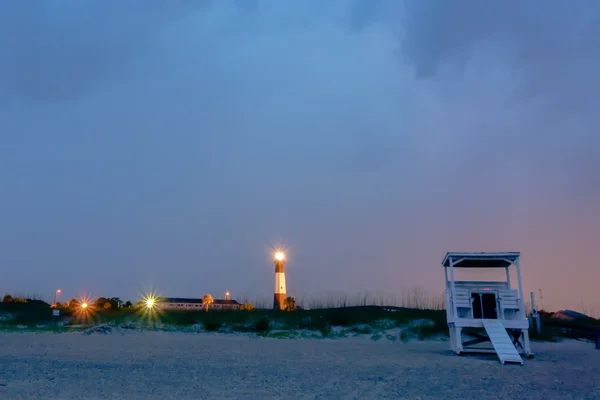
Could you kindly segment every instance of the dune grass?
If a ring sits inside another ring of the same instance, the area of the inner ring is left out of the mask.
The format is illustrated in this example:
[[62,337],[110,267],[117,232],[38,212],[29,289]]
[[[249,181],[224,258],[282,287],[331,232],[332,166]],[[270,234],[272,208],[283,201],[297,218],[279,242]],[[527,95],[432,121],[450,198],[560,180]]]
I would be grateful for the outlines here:
[[[65,332],[84,329],[100,325],[108,325],[124,329],[197,331],[218,332],[238,332],[253,333],[260,336],[278,338],[313,337],[334,338],[338,337],[367,336],[376,341],[386,338],[390,340],[408,340],[412,338],[423,339],[448,333],[445,311],[441,309],[428,309],[423,306],[427,303],[417,303],[418,307],[383,307],[374,305],[300,309],[290,312],[277,311],[266,309],[257,309],[253,311],[185,311],[171,310],[149,313],[147,309],[124,308],[118,309],[104,309],[82,315],[64,309],[58,317],[52,316],[52,311],[46,303],[0,303],[0,331]],[[544,318],[543,323],[544,328],[542,334],[537,334],[534,329],[530,333],[532,340],[545,341],[558,341],[562,337],[593,337],[592,333],[587,335],[551,326],[551,319]],[[414,324],[414,320],[429,320],[424,324]],[[388,331],[395,328],[403,328],[392,335]],[[564,325],[576,323],[560,322]]]
[[[133,309],[103,310],[83,315],[62,310],[60,317],[53,317],[50,308],[21,306],[8,310],[4,306],[0,311],[11,313],[13,318],[0,322],[0,330],[43,330],[59,332],[85,328],[105,324],[133,329],[163,329],[167,327],[184,330],[194,327],[198,327],[205,331],[245,332],[268,335],[270,331],[313,331],[323,337],[335,337],[343,334],[333,332],[333,327],[345,327],[344,334],[384,335],[383,330],[406,325],[416,319],[425,319],[433,321],[433,326],[425,328],[424,336],[447,332],[445,313],[440,310],[425,310],[405,308],[386,308],[375,306],[364,306],[302,310],[290,312],[267,310],[241,311],[187,311],[169,310],[161,312],[150,312],[144,309]],[[296,334],[276,333],[274,337],[289,337]]]

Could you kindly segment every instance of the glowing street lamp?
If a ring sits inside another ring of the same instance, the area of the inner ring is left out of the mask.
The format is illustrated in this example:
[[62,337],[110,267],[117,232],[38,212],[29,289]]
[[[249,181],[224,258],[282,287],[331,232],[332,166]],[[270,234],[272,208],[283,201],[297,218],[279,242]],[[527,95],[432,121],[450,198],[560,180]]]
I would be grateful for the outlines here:
[[152,297],[151,297],[146,300],[146,306],[148,309],[152,309],[154,307],[155,303],[155,299]]
[[161,303],[164,301],[164,298],[160,297],[154,292],[148,292],[147,294],[143,295],[141,301],[136,304],[136,308],[140,307],[137,311],[142,320],[146,320],[146,322],[151,322],[153,326],[160,318],[163,312],[163,308]]
[[77,321],[82,323],[86,323],[91,320],[90,318],[94,315],[94,308],[92,304],[90,299],[86,297],[79,299],[78,307],[74,310]]
[[56,304],[56,297],[62,293],[61,289],[57,289],[54,293],[53,304],[54,307]]
[[155,311],[160,311],[159,302],[160,304],[160,298],[154,293],[148,293],[142,297],[140,306],[143,314],[148,315],[153,315]]

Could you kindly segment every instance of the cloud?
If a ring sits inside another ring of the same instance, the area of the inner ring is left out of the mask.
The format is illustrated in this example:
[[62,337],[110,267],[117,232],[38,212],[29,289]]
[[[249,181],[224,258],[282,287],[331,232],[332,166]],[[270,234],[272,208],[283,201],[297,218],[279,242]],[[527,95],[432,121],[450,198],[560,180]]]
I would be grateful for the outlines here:
[[[527,174],[538,177],[548,174],[556,177],[555,183],[566,191],[585,191],[589,195],[598,195],[593,184],[592,171],[600,168],[598,139],[594,132],[600,120],[594,106],[600,98],[600,79],[596,76],[600,66],[600,48],[595,41],[600,35],[600,6],[595,1],[585,1],[569,4],[563,1],[497,2],[482,2],[473,0],[445,1],[419,1],[407,0],[404,17],[404,30],[401,42],[402,56],[413,65],[417,79],[432,81],[441,93],[454,103],[458,102],[471,106],[474,136],[468,148],[471,152],[483,154],[495,168],[506,160],[505,155],[516,152]],[[495,155],[486,153],[485,148],[503,155],[494,162]],[[481,114],[486,104],[493,108],[489,113]]]
[[[576,3],[561,10],[558,2],[537,3],[406,0],[205,1],[155,2],[40,2],[38,8],[26,7],[19,1],[0,4],[2,59],[0,63],[0,122],[0,166],[4,196],[2,240],[11,251],[2,253],[3,265],[45,265],[38,273],[64,268],[67,275],[84,262],[99,272],[91,281],[126,292],[143,275],[194,296],[199,281],[209,290],[219,286],[270,293],[271,283],[263,249],[280,240],[294,248],[298,292],[314,290],[322,282],[336,282],[340,290],[364,291],[364,283],[393,292],[400,281],[441,291],[439,264],[445,250],[521,250],[532,257],[532,280],[548,265],[554,269],[593,235],[598,196],[597,88],[598,51],[590,38],[597,37],[595,14]],[[553,247],[566,249],[559,260],[545,256]],[[591,259],[581,255],[580,265],[593,265]],[[124,279],[118,284],[107,278],[116,274]],[[377,275],[364,266],[382,266]],[[545,289],[558,284],[547,278]],[[229,276],[242,277],[233,284]]]
[[593,44],[598,29],[598,3],[593,1],[583,1],[571,4],[559,0],[520,2],[516,1],[496,2],[481,2],[474,0],[461,0],[450,2],[431,0],[425,1],[407,0],[404,21],[405,34],[403,47],[406,53],[416,66],[419,75],[426,76],[434,75],[442,64],[451,62],[463,54],[478,50],[477,45],[483,43],[499,48],[503,45],[509,45],[513,53],[513,68],[520,68],[526,66],[537,68],[551,60],[555,63],[545,65],[546,69],[565,68],[565,60],[582,59],[597,59],[598,49]]
[[177,2],[147,1],[133,1],[125,3],[112,0],[81,3],[75,0],[57,2],[49,0],[37,1],[34,5],[21,2],[3,2],[0,6],[0,48],[4,51],[0,68],[0,82],[9,95],[25,100],[48,102],[63,101],[81,97],[98,85],[137,67],[151,48],[156,36],[164,26],[182,19],[186,15],[211,4],[207,0]]

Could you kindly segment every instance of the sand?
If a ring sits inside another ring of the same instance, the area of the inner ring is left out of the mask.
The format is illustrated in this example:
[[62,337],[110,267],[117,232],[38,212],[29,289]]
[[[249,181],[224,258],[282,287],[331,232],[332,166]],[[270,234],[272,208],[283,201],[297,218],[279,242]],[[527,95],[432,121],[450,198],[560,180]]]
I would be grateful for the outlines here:
[[501,365],[494,356],[456,356],[449,351],[447,343],[438,341],[412,341],[408,343],[349,339],[294,340],[255,338],[226,334],[154,332],[127,332],[122,333],[84,335],[80,333],[0,333],[0,399],[179,399],[502,399],[600,399],[600,352],[590,342],[532,343],[537,357],[525,361],[525,365]]

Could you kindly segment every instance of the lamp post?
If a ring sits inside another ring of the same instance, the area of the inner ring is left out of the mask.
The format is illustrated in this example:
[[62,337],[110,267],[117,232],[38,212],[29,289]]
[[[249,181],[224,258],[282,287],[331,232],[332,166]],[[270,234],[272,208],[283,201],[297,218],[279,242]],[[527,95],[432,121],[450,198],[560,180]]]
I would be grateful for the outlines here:
[[56,300],[57,296],[61,294],[61,289],[57,289],[54,293],[53,302],[53,307],[57,306],[56,305]]
[[226,292],[225,295],[225,300],[230,300],[230,292]]

